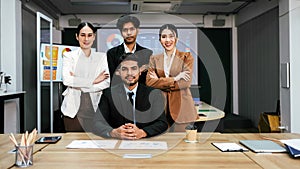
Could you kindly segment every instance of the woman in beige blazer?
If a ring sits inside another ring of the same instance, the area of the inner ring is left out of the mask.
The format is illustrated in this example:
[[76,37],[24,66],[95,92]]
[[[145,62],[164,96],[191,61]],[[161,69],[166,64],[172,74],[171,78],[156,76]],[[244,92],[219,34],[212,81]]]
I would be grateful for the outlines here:
[[150,57],[149,68],[146,79],[146,84],[155,88],[161,89],[166,97],[167,101],[166,110],[166,114],[171,131],[184,131],[187,124],[195,121],[198,117],[197,112],[194,106],[194,102],[189,88],[191,84],[192,79],[193,61],[193,57],[190,52],[182,52],[176,49],[176,44],[178,40],[178,34],[177,29],[174,25],[170,24],[165,24],[160,28],[159,33],[159,38],[160,42],[164,49],[164,53],[156,55]]
[[67,89],[63,93],[64,99],[61,108],[61,110],[64,116],[65,131],[91,131],[93,127],[93,118],[102,94],[102,90],[110,86],[109,71],[107,61],[106,53],[95,52],[91,47],[95,39],[95,35],[96,29],[89,23],[85,23],[78,24],[76,35],[76,39],[78,40],[80,47],[76,50],[69,52],[65,52],[63,55],[63,82]]

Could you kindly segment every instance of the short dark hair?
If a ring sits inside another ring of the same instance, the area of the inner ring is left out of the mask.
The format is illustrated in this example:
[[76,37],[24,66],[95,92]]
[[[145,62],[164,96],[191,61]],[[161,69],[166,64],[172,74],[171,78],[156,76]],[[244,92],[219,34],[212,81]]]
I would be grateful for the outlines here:
[[117,25],[116,25],[119,30],[122,31],[123,27],[124,24],[127,23],[131,22],[134,26],[135,28],[139,28],[140,24],[140,22],[138,18],[134,16],[126,15],[121,17],[120,17],[117,22]]
[[139,57],[135,54],[137,53],[124,53],[119,59],[119,64],[118,68],[120,68],[122,62],[125,61],[136,61],[137,62],[139,67],[141,66],[139,62]]
[[87,22],[83,22],[81,23],[77,26],[76,33],[78,36],[80,31],[83,27],[87,26],[92,29],[92,30],[94,34],[97,30],[91,23]]
[[161,37],[162,31],[166,29],[168,29],[172,31],[172,32],[176,34],[175,35],[178,39],[178,32],[176,26],[172,24],[165,24],[161,26],[159,32],[159,40]]

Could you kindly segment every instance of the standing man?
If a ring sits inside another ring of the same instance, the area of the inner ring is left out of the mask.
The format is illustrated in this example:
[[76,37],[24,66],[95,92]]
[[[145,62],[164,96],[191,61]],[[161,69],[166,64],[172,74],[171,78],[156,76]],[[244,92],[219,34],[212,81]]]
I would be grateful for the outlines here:
[[131,140],[155,136],[164,132],[167,130],[168,126],[164,110],[165,103],[161,91],[144,85],[138,82],[141,71],[140,73],[139,57],[136,57],[136,54],[127,53],[122,56],[123,59],[117,70],[123,82],[104,90],[94,120],[94,133],[103,137],[111,137],[121,139],[127,139]]
[[117,28],[119,29],[122,36],[124,40],[124,42],[118,46],[114,47],[107,51],[107,60],[109,68],[111,81],[111,86],[118,83],[122,82],[119,76],[115,76],[115,72],[120,62],[120,60],[122,60],[121,56],[125,53],[138,53],[140,65],[142,65],[140,68],[141,74],[139,82],[145,84],[148,67],[149,59],[153,52],[151,50],[141,46],[137,43],[136,44],[136,39],[139,32],[140,22],[138,18],[134,16],[127,15],[118,19],[117,24]]

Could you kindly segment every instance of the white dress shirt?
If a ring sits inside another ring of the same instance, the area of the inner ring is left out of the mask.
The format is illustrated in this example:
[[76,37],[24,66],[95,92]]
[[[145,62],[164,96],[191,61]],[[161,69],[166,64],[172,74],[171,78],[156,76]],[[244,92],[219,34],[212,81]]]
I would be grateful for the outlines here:
[[125,43],[123,43],[125,51],[125,53],[135,53],[136,49],[136,43],[132,51],[130,51],[130,50]]

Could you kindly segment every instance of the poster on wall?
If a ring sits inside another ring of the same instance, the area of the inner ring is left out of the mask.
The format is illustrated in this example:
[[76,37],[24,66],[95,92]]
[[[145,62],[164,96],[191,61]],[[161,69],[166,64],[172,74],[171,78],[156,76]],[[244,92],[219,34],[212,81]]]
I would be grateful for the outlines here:
[[[72,51],[77,49],[80,48],[76,46],[60,45],[52,45],[52,78],[54,82],[61,82],[62,80],[62,65],[63,53],[66,52]],[[51,63],[50,56],[50,44],[43,43],[41,44],[40,63],[40,76],[41,81],[49,81],[50,79],[50,68],[51,70],[50,63]]]

